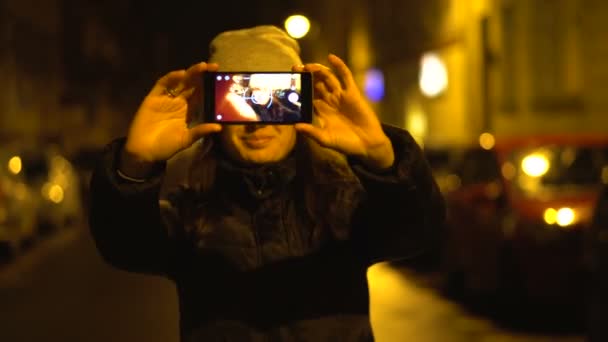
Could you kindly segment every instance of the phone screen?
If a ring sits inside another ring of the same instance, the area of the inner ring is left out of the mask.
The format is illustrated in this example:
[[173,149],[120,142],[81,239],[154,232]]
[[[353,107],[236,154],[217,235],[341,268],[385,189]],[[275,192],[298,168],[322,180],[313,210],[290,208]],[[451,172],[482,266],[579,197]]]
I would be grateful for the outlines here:
[[231,123],[240,123],[291,124],[301,122],[311,122],[312,114],[312,85],[310,73],[286,72],[207,72],[204,77],[205,105],[205,121],[230,124]]

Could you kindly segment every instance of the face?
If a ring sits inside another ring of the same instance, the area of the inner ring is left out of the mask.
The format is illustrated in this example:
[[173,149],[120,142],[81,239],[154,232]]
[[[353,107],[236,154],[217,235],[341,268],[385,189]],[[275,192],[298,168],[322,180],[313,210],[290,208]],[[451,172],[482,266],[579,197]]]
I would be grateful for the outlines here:
[[270,100],[271,96],[272,95],[270,90],[264,89],[254,89],[252,92],[252,97],[255,103],[258,104],[263,105],[267,105]]
[[228,125],[224,126],[220,134],[222,146],[228,155],[236,161],[246,164],[263,164],[277,162],[285,158],[291,151],[294,147],[296,140],[296,132],[294,126],[290,125],[273,125],[254,124],[250,125]]

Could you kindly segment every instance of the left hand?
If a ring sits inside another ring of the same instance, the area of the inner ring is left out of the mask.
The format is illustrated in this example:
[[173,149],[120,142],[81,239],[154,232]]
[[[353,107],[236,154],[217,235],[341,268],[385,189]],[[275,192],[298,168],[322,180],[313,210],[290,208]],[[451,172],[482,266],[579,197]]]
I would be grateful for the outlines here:
[[299,123],[295,125],[296,130],[315,140],[322,146],[336,150],[346,155],[357,157],[368,167],[381,170],[391,167],[394,161],[394,151],[389,138],[384,134],[379,119],[362,95],[355,82],[351,71],[339,57],[330,53],[328,60],[331,66],[337,71],[335,75],[330,68],[320,64],[308,64],[301,66],[295,66],[292,70],[300,72],[304,71],[311,72],[313,76],[315,95],[313,102],[315,113],[319,121],[319,126],[305,123]]

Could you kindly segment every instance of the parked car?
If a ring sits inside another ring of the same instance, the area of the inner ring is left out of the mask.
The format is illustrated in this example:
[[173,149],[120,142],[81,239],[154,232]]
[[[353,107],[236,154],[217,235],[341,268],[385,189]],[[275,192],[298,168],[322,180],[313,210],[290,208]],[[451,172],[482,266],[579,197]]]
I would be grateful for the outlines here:
[[30,246],[36,238],[36,205],[35,195],[31,188],[26,182],[21,172],[22,168],[22,161],[19,156],[9,153],[10,148],[5,144],[3,150],[0,151],[0,159],[2,162],[0,165],[0,264],[11,260],[23,250]]
[[71,162],[61,152],[59,148],[53,145],[40,149],[26,149],[22,153],[24,180],[38,193],[37,218],[38,231],[43,234],[56,230],[77,225],[82,222],[82,202],[79,176]]
[[608,137],[546,136],[540,137],[498,140],[496,145],[488,150],[478,147],[463,149],[456,154],[453,170],[459,181],[457,187],[444,193],[448,207],[448,223],[450,237],[446,253],[446,271],[467,290],[482,293],[516,293],[541,303],[556,303],[577,302],[584,288],[584,253],[583,234],[589,227],[592,213],[602,182],[608,182]]
[[55,145],[24,145],[17,142],[3,143],[0,153],[0,234],[2,243],[7,255],[17,254],[25,247],[32,244],[38,238],[63,228],[73,226],[82,222],[82,203],[80,189],[80,181],[70,161],[67,160]]

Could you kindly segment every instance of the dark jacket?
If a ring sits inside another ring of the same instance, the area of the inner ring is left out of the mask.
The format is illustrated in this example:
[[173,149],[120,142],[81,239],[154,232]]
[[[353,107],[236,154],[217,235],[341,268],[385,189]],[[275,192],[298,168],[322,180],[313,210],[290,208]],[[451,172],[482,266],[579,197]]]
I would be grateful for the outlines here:
[[[189,187],[180,187],[169,196],[167,201],[159,201],[159,192],[164,170],[160,168],[156,177],[145,183],[131,183],[116,176],[116,159],[125,140],[119,139],[109,145],[92,177],[90,227],[100,253],[108,263],[124,270],[165,275],[176,283],[179,297],[181,336],[184,341],[373,341],[368,315],[369,305],[366,270],[372,263],[385,260],[404,259],[416,264],[437,252],[440,247],[445,210],[443,200],[420,149],[408,132],[389,126],[383,126],[393,145],[396,157],[394,166],[381,174],[371,172],[354,160],[348,160],[363,191],[344,191],[339,199],[352,214],[348,238],[338,238],[329,231],[314,235],[294,185],[296,170],[292,157],[279,164],[245,170],[228,163],[220,163],[216,181],[222,190],[205,200]],[[203,223],[197,214],[202,211],[209,214]],[[357,184],[344,183],[345,190]]]

